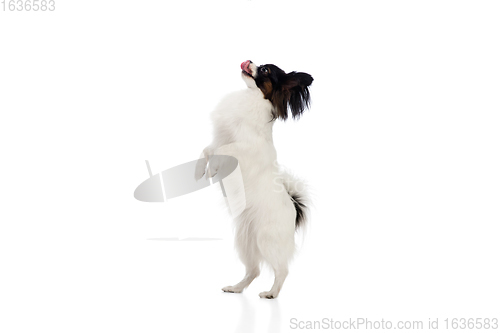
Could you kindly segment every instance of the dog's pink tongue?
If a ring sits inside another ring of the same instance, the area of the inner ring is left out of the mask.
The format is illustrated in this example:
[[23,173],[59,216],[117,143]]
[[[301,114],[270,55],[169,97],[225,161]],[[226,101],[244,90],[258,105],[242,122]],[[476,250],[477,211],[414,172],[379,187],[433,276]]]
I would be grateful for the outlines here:
[[250,63],[250,60],[248,60],[242,63],[241,64],[241,69],[244,71],[248,72],[248,67]]

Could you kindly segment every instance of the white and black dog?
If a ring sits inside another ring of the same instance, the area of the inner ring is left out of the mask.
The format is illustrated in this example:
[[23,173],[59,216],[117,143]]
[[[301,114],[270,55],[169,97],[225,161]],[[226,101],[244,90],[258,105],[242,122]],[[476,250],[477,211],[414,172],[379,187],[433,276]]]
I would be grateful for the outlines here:
[[196,168],[195,178],[199,179],[206,173],[210,177],[217,173],[218,165],[212,157],[226,154],[235,157],[238,161],[244,186],[245,208],[238,216],[234,217],[236,232],[235,246],[241,260],[246,267],[246,275],[237,285],[221,288],[225,292],[241,293],[260,273],[261,262],[269,264],[275,272],[275,280],[271,290],[258,294],[263,298],[277,298],[288,272],[288,265],[295,251],[295,231],[307,223],[309,200],[303,183],[289,173],[282,170],[276,162],[277,154],[273,143],[272,128],[276,119],[286,120],[290,111],[293,118],[299,118],[310,102],[309,87],[313,81],[311,75],[301,72],[285,72],[277,66],[270,64],[258,66],[248,60],[241,64],[241,75],[248,88],[230,94],[223,99],[212,113],[214,132],[213,142],[202,151],[205,158],[200,160]]

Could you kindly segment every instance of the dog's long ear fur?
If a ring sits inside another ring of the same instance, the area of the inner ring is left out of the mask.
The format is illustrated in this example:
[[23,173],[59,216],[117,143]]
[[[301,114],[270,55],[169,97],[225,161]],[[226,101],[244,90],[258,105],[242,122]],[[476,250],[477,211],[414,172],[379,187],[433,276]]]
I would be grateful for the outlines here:
[[292,118],[297,119],[301,116],[304,110],[309,107],[310,101],[310,95],[308,87],[310,86],[313,81],[312,76],[306,73],[300,72],[290,72],[283,77],[280,81],[280,88],[275,89],[272,97],[273,103],[275,106],[275,111],[274,118],[280,118],[284,120],[288,119],[288,107],[292,114]]

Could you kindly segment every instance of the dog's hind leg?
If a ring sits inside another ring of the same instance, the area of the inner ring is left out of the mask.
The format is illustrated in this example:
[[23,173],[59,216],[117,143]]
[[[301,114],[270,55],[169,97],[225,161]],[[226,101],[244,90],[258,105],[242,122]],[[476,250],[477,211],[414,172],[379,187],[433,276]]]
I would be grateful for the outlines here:
[[284,282],[288,274],[288,264],[293,255],[295,249],[293,225],[288,226],[284,223],[282,223],[279,228],[269,230],[265,233],[259,234],[258,245],[264,260],[273,268],[275,276],[274,283],[271,290],[259,293],[260,298],[266,298],[270,299],[278,297]]
[[281,265],[277,267],[273,267],[275,275],[275,280],[273,285],[270,291],[262,292],[259,295],[259,297],[264,298],[272,299],[278,297],[284,282],[288,274],[288,266],[286,263],[285,265]]
[[233,286],[227,286],[221,289],[225,292],[237,293],[241,293],[244,289],[248,287],[253,280],[260,274],[260,269],[258,265],[255,267],[247,266],[246,269],[246,273],[243,279],[237,284]]
[[260,275],[260,268],[261,258],[255,243],[254,243],[247,238],[243,239],[237,240],[237,249],[241,260],[246,268],[246,273],[244,277],[240,282],[233,286],[227,286],[221,289],[225,292],[241,293],[244,289],[248,287],[254,279]]

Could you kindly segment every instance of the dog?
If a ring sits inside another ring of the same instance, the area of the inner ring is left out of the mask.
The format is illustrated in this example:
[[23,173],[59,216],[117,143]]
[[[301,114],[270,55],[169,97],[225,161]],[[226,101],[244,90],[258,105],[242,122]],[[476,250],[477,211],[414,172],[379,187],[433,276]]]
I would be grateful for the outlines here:
[[239,215],[234,217],[235,227],[235,248],[246,269],[245,277],[237,284],[222,288],[223,292],[240,293],[260,274],[261,263],[267,263],[274,270],[275,280],[271,290],[259,293],[259,297],[271,299],[278,297],[288,273],[288,267],[295,251],[295,232],[308,223],[310,199],[305,185],[302,181],[280,167],[276,161],[277,155],[273,142],[272,128],[276,120],[287,120],[290,112],[292,119],[298,119],[310,105],[310,95],[309,88],[313,81],[312,75],[302,72],[286,72],[272,64],[258,66],[249,60],[241,63],[241,75],[248,88],[230,94],[221,100],[211,115],[214,130],[212,143],[203,150],[202,157],[196,166],[195,179],[214,176],[221,166],[215,157],[222,155],[233,156],[238,160],[244,187],[245,207]]

